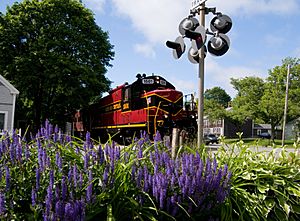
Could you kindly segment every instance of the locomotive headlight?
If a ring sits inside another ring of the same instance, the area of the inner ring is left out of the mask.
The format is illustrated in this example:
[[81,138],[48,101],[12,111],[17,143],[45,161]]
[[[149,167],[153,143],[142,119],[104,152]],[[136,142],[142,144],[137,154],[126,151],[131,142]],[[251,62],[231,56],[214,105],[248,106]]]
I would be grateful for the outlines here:
[[164,118],[166,118],[167,120],[168,116],[167,113],[166,115],[165,113]]

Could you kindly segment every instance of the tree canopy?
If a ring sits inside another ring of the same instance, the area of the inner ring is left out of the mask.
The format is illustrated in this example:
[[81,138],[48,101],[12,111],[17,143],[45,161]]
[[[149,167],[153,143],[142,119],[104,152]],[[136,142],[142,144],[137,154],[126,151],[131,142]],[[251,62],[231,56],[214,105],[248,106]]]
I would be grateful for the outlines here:
[[6,13],[0,15],[0,73],[13,84],[20,92],[17,112],[27,114],[22,118],[33,119],[35,126],[39,127],[41,122],[48,118],[56,123],[64,121],[65,115],[82,106],[109,89],[111,81],[105,76],[107,68],[111,66],[110,62],[114,56],[113,47],[110,43],[108,33],[103,31],[95,22],[92,12],[84,7],[80,1],[76,0],[26,0],[8,7]]
[[287,58],[282,61],[282,65],[274,67],[275,68],[269,70],[269,74],[266,80],[256,77],[249,77],[238,79],[231,79],[231,83],[238,93],[232,102],[232,110],[229,117],[234,121],[240,124],[248,118],[251,118],[257,122],[262,122],[270,124],[272,129],[272,138],[274,138],[275,126],[282,124],[284,110],[287,78],[287,68],[288,64],[291,65],[290,74],[290,78],[288,98],[288,120],[294,119],[300,116],[300,63],[299,65],[300,60],[296,58]]
[[225,90],[220,87],[214,87],[210,89],[207,89],[204,94],[204,98],[208,100],[213,100],[217,102],[219,104],[226,108],[227,106],[228,108],[228,104],[231,100],[231,98]]

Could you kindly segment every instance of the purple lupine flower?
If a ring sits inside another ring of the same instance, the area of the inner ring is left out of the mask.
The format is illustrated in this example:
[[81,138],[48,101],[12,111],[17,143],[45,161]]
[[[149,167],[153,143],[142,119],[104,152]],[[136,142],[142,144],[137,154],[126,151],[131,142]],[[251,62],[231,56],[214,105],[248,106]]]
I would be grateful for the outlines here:
[[216,158],[214,158],[213,163],[213,173],[215,174],[216,173],[218,164],[217,163]]
[[143,169],[141,168],[139,168],[137,174],[137,178],[136,182],[139,188],[140,187],[141,187],[142,180],[143,174]]
[[54,171],[52,170],[50,170],[50,182],[49,184],[52,188],[54,184]]
[[84,168],[86,171],[89,166],[89,161],[90,155],[89,157],[89,152],[86,152],[84,158]]
[[64,220],[68,221],[72,221],[74,217],[74,210],[73,206],[69,201],[67,204],[66,202],[65,209]]
[[14,144],[10,144],[9,148],[10,146],[10,158],[12,163],[14,164],[15,160],[15,153],[16,155],[15,145]]
[[0,215],[4,214],[6,212],[5,203],[5,196],[1,191],[0,194]]
[[10,171],[8,167],[6,166],[5,165],[6,177],[6,191],[9,191],[10,187],[10,179],[11,179],[10,175]]
[[87,143],[91,142],[90,136],[90,132],[87,132],[86,135],[86,139],[85,140]]
[[44,155],[43,157],[44,152],[42,147],[39,147],[38,150],[38,163],[39,167],[41,170],[42,172],[43,170],[43,165]]
[[131,177],[134,181],[135,179],[136,169],[136,165],[134,164],[133,163],[131,170]]
[[25,158],[27,161],[30,157],[30,153],[29,146],[30,145],[26,144],[25,151]]
[[92,197],[93,185],[93,181],[92,172],[93,171],[89,170],[89,176],[88,180],[89,184],[86,190],[86,202],[89,203],[92,201]]
[[77,186],[77,168],[76,164],[74,164],[73,169],[73,184],[76,189]]
[[84,204],[83,200],[76,200],[75,204],[76,206],[76,212],[78,219],[78,221],[84,221],[85,219],[85,204]]
[[62,159],[59,152],[56,152],[56,164],[60,171],[62,170]]
[[53,198],[52,191],[52,186],[49,185],[47,189],[47,193],[45,201],[46,205],[46,214],[49,215],[52,207]]
[[22,163],[22,153],[23,151],[22,146],[20,143],[17,145],[16,152],[17,153],[16,156],[17,160],[21,163]]
[[46,167],[47,165],[48,167],[47,160],[48,157],[46,149],[43,149],[43,152],[42,165],[41,169],[43,172]]
[[55,205],[55,212],[57,220],[63,220],[64,214],[64,209],[65,209],[64,205],[62,201],[58,200]]
[[73,167],[69,168],[68,175],[68,179],[71,185],[72,182],[71,181],[73,176],[73,172],[72,168]]
[[37,194],[34,187],[33,189],[32,187],[31,199],[33,208],[37,203],[36,202],[37,198]]
[[54,142],[57,142],[58,141],[58,137],[59,129],[57,124],[54,129],[54,134],[53,138]]
[[101,166],[102,165],[104,161],[104,152],[101,145],[99,145],[98,154],[99,158],[99,162]]
[[81,188],[83,183],[83,177],[82,173],[80,173],[79,178],[79,188]]
[[209,158],[207,158],[206,161],[205,169],[205,173],[207,174],[211,172],[211,163]]
[[59,185],[56,185],[55,188],[55,199],[57,202],[60,198],[60,190]]
[[160,131],[157,131],[154,137],[154,141],[155,143],[163,141],[162,140],[162,138],[160,133],[158,132]]
[[213,179],[213,183],[212,186],[213,184],[213,189],[217,189],[220,185],[222,178],[222,174],[223,172],[221,168],[219,168],[217,173],[214,177]]
[[62,200],[65,201],[67,196],[67,189],[66,178],[63,174],[62,179],[61,187],[62,185],[61,189],[62,187],[62,192],[61,197],[62,195]]
[[40,173],[39,168],[36,168],[36,189],[38,192],[40,185]]
[[108,178],[109,168],[110,167],[106,166],[103,174],[103,181],[104,185],[107,185],[108,183]]

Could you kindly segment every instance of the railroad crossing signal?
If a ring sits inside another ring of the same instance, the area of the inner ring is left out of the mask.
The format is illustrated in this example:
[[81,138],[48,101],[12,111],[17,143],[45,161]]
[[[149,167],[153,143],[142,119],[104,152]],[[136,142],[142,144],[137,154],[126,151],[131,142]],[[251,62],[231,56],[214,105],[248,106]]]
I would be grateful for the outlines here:
[[210,28],[212,31],[213,32],[218,32],[224,34],[225,34],[231,30],[232,26],[232,22],[231,18],[226,15],[220,14],[219,14],[212,19],[210,23]]
[[230,40],[225,34],[231,30],[232,26],[232,20],[226,15],[220,14],[218,14],[211,20],[210,25],[210,29],[214,32],[214,36],[208,41],[208,49],[209,53],[215,56],[221,56],[225,54],[229,49],[230,44]]
[[225,54],[229,49],[230,43],[230,39],[224,34],[219,34],[217,35],[212,37],[208,42],[208,52],[213,55],[216,56],[221,56]]
[[[188,52],[188,58],[190,62],[195,64],[199,63],[199,50],[196,50],[192,47],[191,47]],[[204,57],[206,57],[207,51],[207,49],[205,45],[204,46]]]
[[[199,51],[204,45],[205,56],[207,51],[214,56],[221,56],[225,54],[229,49],[230,45],[230,40],[225,34],[231,30],[232,26],[232,21],[230,17],[219,12],[216,12],[215,8],[205,8],[206,14],[211,13],[217,15],[211,20],[210,25],[211,32],[206,30],[204,26],[200,25],[198,20],[194,17],[195,13],[191,10],[191,14],[186,18],[181,21],[179,25],[179,30],[180,36],[176,38],[175,42],[169,41],[166,42],[167,47],[173,49],[173,55],[175,59],[179,59],[184,52],[186,47],[184,42],[184,38],[189,38],[191,41],[191,47],[188,52],[188,59],[193,63],[199,63]],[[196,9],[207,0],[192,0],[192,6]],[[208,34],[212,35],[206,46],[205,45]]]
[[166,46],[172,49],[173,49],[173,56],[175,59],[179,59],[184,52],[185,51],[185,47],[186,47],[184,43],[183,37],[179,36],[179,38],[178,36],[174,42],[172,41],[168,41],[166,42]]

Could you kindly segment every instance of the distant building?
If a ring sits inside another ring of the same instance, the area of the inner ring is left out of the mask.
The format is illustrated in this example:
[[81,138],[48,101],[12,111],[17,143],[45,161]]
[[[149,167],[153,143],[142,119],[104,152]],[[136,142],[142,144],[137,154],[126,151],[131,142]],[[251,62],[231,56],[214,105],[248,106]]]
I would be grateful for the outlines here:
[[262,133],[267,133],[271,134],[271,125],[269,124],[259,124],[255,123],[253,129],[253,137],[260,137],[258,136]]
[[250,119],[246,120],[244,124],[243,124],[238,127],[232,123],[229,119],[221,119],[213,121],[209,120],[208,118],[204,118],[203,124],[204,124],[203,128],[204,134],[214,134],[218,136],[224,136],[227,138],[236,138],[238,132],[242,132],[243,133],[242,137],[246,138],[254,136],[253,135],[253,121]]
[[19,91],[2,76],[0,74],[0,133],[4,131],[9,131],[13,130],[14,126],[15,105],[17,95],[19,94]]
[[285,139],[292,140],[290,139],[295,139],[295,140],[300,137],[300,117],[298,118],[297,118],[286,123],[285,132]]

